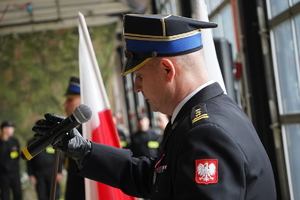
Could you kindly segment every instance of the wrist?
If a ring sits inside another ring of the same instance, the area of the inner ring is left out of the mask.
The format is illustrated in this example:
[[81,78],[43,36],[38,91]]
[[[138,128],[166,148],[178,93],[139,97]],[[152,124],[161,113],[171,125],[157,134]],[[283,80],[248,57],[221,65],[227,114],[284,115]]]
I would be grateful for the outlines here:
[[76,162],[78,166],[79,171],[80,170],[82,169],[84,165],[87,161],[89,157],[91,152],[92,146],[90,141],[86,140],[87,142],[87,148],[84,155],[81,159],[77,160]]

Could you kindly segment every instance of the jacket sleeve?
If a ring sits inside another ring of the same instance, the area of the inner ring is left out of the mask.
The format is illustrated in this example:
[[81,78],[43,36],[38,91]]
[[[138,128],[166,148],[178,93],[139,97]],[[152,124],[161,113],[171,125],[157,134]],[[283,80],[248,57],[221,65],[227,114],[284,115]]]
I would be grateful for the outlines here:
[[90,155],[87,161],[82,168],[78,174],[90,179],[121,189],[124,193],[131,196],[142,197],[148,197],[150,192],[150,180],[152,176],[154,165],[154,158],[138,157],[139,158],[132,157],[132,152],[127,149],[121,149],[97,143],[92,143],[92,150]]
[[[184,136],[178,149],[178,157],[176,167],[177,168],[174,183],[175,199],[179,200],[188,199],[192,200],[195,199],[242,199],[245,193],[246,181],[244,171],[247,166],[247,161],[242,151],[236,143],[222,128],[212,124],[203,124],[192,129]],[[209,173],[209,169],[213,171],[213,173]]]

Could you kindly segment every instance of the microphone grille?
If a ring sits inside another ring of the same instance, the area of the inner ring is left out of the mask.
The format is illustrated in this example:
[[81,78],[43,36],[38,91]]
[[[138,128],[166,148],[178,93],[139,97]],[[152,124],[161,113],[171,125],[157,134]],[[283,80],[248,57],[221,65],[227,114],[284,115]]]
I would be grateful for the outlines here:
[[75,109],[72,114],[73,114],[74,118],[78,121],[77,122],[81,124],[81,123],[85,123],[85,122],[89,121],[92,115],[92,111],[89,106],[88,106],[84,104],[79,104],[81,105],[78,105]]

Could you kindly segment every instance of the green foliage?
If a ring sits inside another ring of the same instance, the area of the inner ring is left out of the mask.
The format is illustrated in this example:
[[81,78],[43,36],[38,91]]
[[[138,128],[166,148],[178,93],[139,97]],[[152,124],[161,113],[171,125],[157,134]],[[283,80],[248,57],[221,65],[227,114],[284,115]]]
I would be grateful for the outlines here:
[[[34,135],[31,129],[36,121],[44,116],[44,114],[49,112],[64,115],[62,104],[65,100],[63,96],[67,87],[70,76],[79,76],[78,57],[78,28],[67,29],[52,31],[37,32],[28,34],[21,34],[0,36],[0,117],[0,121],[7,120],[12,120],[16,125],[15,137],[19,139],[22,148],[24,148],[28,139]],[[111,24],[103,26],[90,28],[90,34],[99,66],[100,66],[104,84],[107,85],[112,75],[114,67],[114,45],[116,24]],[[24,172],[24,165],[22,169]]]

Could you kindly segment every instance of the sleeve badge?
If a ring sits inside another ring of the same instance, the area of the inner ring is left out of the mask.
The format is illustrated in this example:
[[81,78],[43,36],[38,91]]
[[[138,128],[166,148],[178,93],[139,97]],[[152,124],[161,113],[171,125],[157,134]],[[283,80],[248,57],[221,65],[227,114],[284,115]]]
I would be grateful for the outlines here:
[[218,181],[218,159],[203,159],[199,160],[195,160],[195,179],[196,183],[201,184],[205,184],[205,185],[217,183]]

